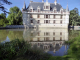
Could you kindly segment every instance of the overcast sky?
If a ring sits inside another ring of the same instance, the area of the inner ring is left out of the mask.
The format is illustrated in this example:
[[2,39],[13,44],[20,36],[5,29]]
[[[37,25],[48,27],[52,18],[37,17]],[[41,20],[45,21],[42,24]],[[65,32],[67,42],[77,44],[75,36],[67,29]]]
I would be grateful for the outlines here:
[[[71,10],[75,8],[75,7],[78,8],[79,12],[80,15],[80,0],[57,0],[58,4],[59,2],[63,8],[66,9],[67,4],[68,2],[69,10]],[[28,4],[29,6],[30,0],[11,0],[7,0],[13,3],[10,5],[5,5],[7,4],[3,5],[8,9],[8,12],[10,8],[16,6],[20,8],[21,11],[24,4],[24,1],[25,1],[26,5],[27,8]],[[49,3],[54,3],[55,0],[48,0]],[[38,2],[42,2],[42,0],[33,0],[31,1]],[[46,0],[43,1],[46,2]],[[1,10],[0,13],[2,13]]]

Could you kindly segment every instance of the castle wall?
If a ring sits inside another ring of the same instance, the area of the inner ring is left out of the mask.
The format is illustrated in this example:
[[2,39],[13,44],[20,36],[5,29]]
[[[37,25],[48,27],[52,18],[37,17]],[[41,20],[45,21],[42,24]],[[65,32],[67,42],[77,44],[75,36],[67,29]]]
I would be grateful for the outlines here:
[[[45,15],[41,14],[39,14],[40,17],[38,19],[37,15],[38,17],[38,14],[32,14],[32,17],[31,19],[30,16],[31,14],[23,13],[23,24],[27,25],[29,27],[47,27],[60,28],[68,28],[69,20],[69,15],[68,14],[66,15],[62,15],[62,19],[61,20],[61,15],[55,15],[55,17],[54,19],[54,15],[49,15],[49,18],[45,18]],[[46,20],[48,20],[48,23],[45,23]],[[39,19],[40,21],[40,23],[36,23],[38,22]],[[33,20],[33,23],[31,23],[31,20]],[[55,20],[55,23],[53,23],[54,21]],[[62,23],[59,22],[62,21]]]

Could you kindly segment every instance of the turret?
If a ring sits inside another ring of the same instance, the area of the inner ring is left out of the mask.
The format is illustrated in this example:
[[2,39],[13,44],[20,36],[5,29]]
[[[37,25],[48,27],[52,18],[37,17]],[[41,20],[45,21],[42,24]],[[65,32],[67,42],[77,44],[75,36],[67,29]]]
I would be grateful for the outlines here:
[[44,0],[41,1],[44,2]]
[[66,11],[67,12],[69,12],[69,9],[67,4]]
[[57,0],[54,1],[55,5],[57,5]]
[[26,9],[26,5],[24,0],[24,4],[23,9]]

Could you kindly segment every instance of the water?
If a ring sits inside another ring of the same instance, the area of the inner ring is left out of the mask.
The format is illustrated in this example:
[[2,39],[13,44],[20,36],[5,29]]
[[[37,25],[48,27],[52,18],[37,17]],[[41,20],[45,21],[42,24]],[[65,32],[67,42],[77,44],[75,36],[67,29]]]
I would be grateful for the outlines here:
[[64,41],[68,41],[72,39],[73,38],[78,36],[80,31],[79,30],[75,30],[61,29],[50,29],[44,28],[41,28],[37,29],[14,29],[0,30],[0,42],[5,43],[6,42],[10,42],[12,40],[17,39],[15,38],[22,39],[22,37],[25,41],[29,41],[31,43],[31,47],[34,48],[38,48],[44,51],[45,52],[52,54],[54,56],[62,56],[67,54],[67,49],[68,51],[69,45],[64,43],[66,42]]

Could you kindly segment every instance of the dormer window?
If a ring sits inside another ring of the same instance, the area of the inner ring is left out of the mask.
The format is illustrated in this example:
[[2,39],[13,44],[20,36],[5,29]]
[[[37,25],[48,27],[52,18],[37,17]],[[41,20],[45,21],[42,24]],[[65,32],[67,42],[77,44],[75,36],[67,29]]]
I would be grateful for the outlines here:
[[53,8],[54,13],[58,12],[57,11],[56,7]]
[[46,9],[49,9],[49,6],[46,6]]
[[40,7],[38,6],[37,8],[37,12],[40,12]]
[[61,7],[60,12],[63,13],[63,8],[62,9]]
[[30,8],[30,12],[33,12],[33,7],[31,6]]
[[45,5],[43,6],[44,10],[50,10],[50,3],[47,2],[43,4]]
[[30,9],[30,12],[32,12],[32,9]]
[[54,10],[54,13],[56,13],[56,10]]
[[38,9],[38,12],[40,12],[40,9]]
[[63,13],[63,10],[61,10],[61,13]]

